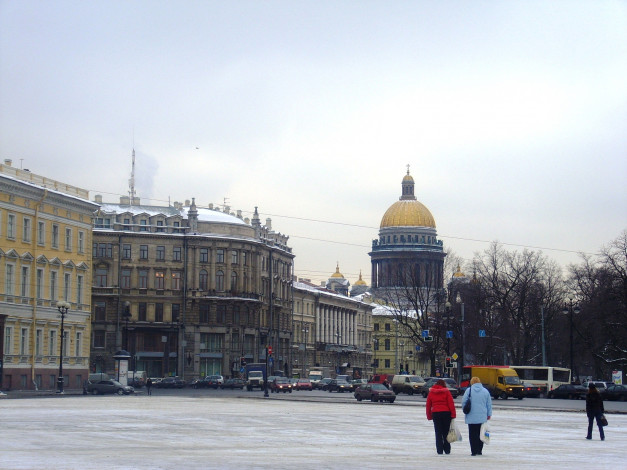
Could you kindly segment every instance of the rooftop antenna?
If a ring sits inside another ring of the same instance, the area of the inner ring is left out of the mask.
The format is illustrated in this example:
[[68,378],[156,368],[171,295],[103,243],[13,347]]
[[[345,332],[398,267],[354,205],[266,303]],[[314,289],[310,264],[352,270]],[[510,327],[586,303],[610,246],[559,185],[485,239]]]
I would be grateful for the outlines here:
[[133,140],[132,161],[132,165],[131,176],[129,180],[129,192],[130,204],[133,205],[136,197],[135,182],[135,161],[134,138],[134,128],[133,130]]

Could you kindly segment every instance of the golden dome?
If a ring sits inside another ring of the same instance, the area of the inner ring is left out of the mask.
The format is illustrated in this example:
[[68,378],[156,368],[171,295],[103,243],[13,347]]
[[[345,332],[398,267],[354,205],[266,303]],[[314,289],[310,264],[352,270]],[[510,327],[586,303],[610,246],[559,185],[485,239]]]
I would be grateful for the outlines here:
[[344,276],[339,272],[339,261],[336,267],[336,272],[330,276],[332,277],[330,278],[342,278],[343,280]]
[[359,279],[360,280],[356,281],[354,285],[356,286],[363,285],[367,285],[365,281],[363,281],[362,276],[361,270],[360,269]]
[[453,278],[464,278],[466,277],[464,273],[461,271],[460,266],[459,264],[457,267],[457,271],[453,274]]
[[381,221],[380,228],[403,226],[436,227],[434,218],[426,206],[416,200],[400,200],[391,205],[385,213]]

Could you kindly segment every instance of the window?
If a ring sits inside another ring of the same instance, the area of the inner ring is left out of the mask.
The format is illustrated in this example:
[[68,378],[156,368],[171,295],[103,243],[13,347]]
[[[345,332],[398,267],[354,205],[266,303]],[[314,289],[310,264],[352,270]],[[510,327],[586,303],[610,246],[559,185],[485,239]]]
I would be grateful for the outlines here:
[[76,301],[79,305],[83,303],[84,278],[85,277],[81,275],[77,275],[77,280],[76,297]]
[[21,297],[28,297],[29,295],[29,284],[30,286],[29,277],[29,268],[24,266],[23,266],[21,270],[21,286],[20,293]]
[[49,345],[48,354],[49,356],[53,356],[57,354],[57,331],[55,330],[50,330],[49,335]]
[[131,269],[125,268],[121,269],[121,274],[120,287],[124,289],[130,289],[131,285]]
[[199,322],[202,323],[208,323],[209,321],[209,305],[205,304],[201,304],[199,307]]
[[93,256],[97,257],[106,258],[113,258],[113,245],[110,243],[94,243]]
[[171,307],[171,317],[172,317],[171,321],[174,322],[178,322],[180,317],[180,304],[172,304]]
[[201,248],[200,251],[200,262],[203,263],[208,263],[209,259],[209,252],[208,248]]
[[72,249],[72,229],[70,228],[66,228],[65,231],[65,250],[67,251],[71,251]]
[[123,230],[129,231],[130,229],[130,219],[128,218],[124,218],[123,221]]
[[28,328],[21,328],[20,341],[20,355],[24,355],[28,354]]
[[390,339],[385,339],[385,344],[384,348],[386,351],[390,351],[391,350],[391,346]]
[[50,274],[50,300],[54,301],[57,300],[57,272],[55,271],[51,271]]
[[64,276],[64,300],[68,302],[72,299],[70,297],[71,291],[71,276],[69,273],[65,273]]
[[6,355],[11,355],[12,353],[12,338],[13,331],[12,327],[6,326],[5,325],[4,331],[5,329],[4,344],[4,350],[3,354]]
[[15,214],[8,214],[7,227],[7,238],[11,239],[15,239],[16,233],[16,218]]
[[385,326],[385,331],[391,331],[391,325],[388,323],[386,323]]
[[45,244],[45,222],[41,221],[38,222],[37,237],[37,242],[40,246]]
[[181,281],[182,279],[181,272],[172,272],[172,282],[171,289],[174,290],[181,290]]
[[237,290],[237,286],[238,276],[236,272],[232,272],[231,275],[231,281],[230,290],[234,292],[235,291]]
[[244,266],[248,266],[248,252],[244,252],[246,251],[242,252],[242,262]]
[[44,271],[42,268],[38,268],[36,274],[36,298],[38,299],[42,299],[43,297],[43,291],[44,275]]
[[63,351],[63,356],[68,358],[70,349],[69,346],[70,346],[69,341],[69,331],[64,331],[63,334],[63,345],[62,343]]
[[163,322],[163,303],[156,303],[155,306],[155,322]]
[[173,261],[181,261],[182,259],[182,249],[180,246],[176,246],[174,247],[173,248]]
[[141,289],[147,289],[148,285],[148,271],[146,270],[139,270],[138,273],[138,287]]
[[162,220],[158,220],[157,223],[157,227],[156,232],[164,232],[164,222]]
[[139,321],[146,321],[147,317],[147,304],[144,302],[139,302],[138,307],[138,317]]
[[97,268],[95,273],[94,284],[97,287],[107,287],[107,273],[108,275],[107,269],[103,268]]
[[82,253],[81,254],[85,252],[85,232],[79,230],[78,235],[78,253]]
[[379,350],[379,341],[376,339],[375,338],[374,345],[374,350],[377,351]]
[[75,342],[74,346],[75,346],[74,356],[79,358],[82,354],[81,355],[82,347],[82,332],[76,332],[75,337]]
[[216,262],[219,263],[224,263],[224,249],[217,249],[216,254]]
[[131,249],[131,245],[129,244],[123,244],[122,249],[122,258],[125,259],[131,259],[132,250]]
[[236,305],[237,306],[233,306],[233,324],[235,325],[239,325],[240,323],[240,307]]
[[391,366],[390,359],[385,359],[385,368],[390,368]]
[[105,331],[103,330],[94,330],[94,337],[93,344],[94,348],[104,348],[105,346]]
[[217,316],[216,320],[218,324],[224,324],[226,321],[226,306],[224,305],[218,305],[216,309],[216,312]]
[[374,331],[379,331],[380,329],[380,324],[378,323],[374,323],[373,327],[374,329]]
[[22,239],[25,243],[26,242],[30,243],[31,239],[31,219],[24,216],[23,221],[23,226]]
[[148,231],[147,225],[147,221],[144,219],[142,220],[140,220],[140,231],[143,232]]
[[235,265],[239,264],[239,252],[237,251],[232,251],[231,255],[232,255],[231,263]]
[[208,290],[208,272],[204,269],[200,271],[199,276],[199,289],[204,291]]
[[6,295],[10,296],[14,295],[14,290],[15,278],[14,280],[15,272],[15,266],[12,264],[7,264],[5,272],[6,272],[5,281],[5,291]]
[[149,259],[148,258],[148,245],[140,245],[140,259],[145,260]]
[[155,274],[155,283],[154,288],[158,290],[163,290],[165,287],[165,272],[163,271],[156,271]]
[[110,228],[111,224],[111,222],[110,218],[96,218],[95,223],[95,228]]
[[224,272],[220,270],[219,269],[216,273],[216,290],[220,291],[224,291]]
[[99,301],[94,303],[94,313],[95,321],[102,322],[104,322],[106,318],[106,303],[101,301]]
[[164,261],[165,259],[165,246],[157,246],[156,249],[156,260],[159,261]]
[[173,228],[173,233],[179,233],[180,222],[176,221],[172,223],[174,224],[173,225],[174,229]]
[[52,239],[51,243],[53,248],[58,248],[59,246],[59,227],[57,224],[53,224],[52,227]]

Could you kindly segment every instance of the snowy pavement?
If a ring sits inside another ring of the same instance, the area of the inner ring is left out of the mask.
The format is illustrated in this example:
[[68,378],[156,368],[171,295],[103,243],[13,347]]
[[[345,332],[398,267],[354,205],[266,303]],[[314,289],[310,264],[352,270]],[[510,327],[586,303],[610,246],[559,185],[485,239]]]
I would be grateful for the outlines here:
[[496,405],[491,423],[492,442],[484,448],[484,456],[471,457],[463,417],[458,418],[464,441],[454,444],[451,455],[436,455],[432,424],[425,419],[424,403],[377,404],[368,402],[298,401],[272,397],[268,398],[139,396],[73,396],[0,401],[1,437],[0,466],[2,470],[25,469],[241,469],[295,469],[386,469],[417,469],[435,465],[445,468],[471,468],[494,469],[593,467],[624,468],[627,455],[627,414],[609,414],[605,442],[600,441],[596,428],[591,441],[585,439],[587,420],[584,413],[523,409],[500,409]]

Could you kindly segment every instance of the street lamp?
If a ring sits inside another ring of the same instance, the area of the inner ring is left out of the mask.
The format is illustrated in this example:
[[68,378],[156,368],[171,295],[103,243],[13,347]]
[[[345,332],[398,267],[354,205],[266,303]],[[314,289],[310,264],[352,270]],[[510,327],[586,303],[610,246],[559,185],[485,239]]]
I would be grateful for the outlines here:
[[123,317],[125,321],[125,344],[124,348],[127,352],[129,350],[128,345],[128,340],[129,332],[128,327],[129,321],[131,317],[130,306],[131,305],[129,301],[125,301],[124,304],[124,310]]
[[459,377],[463,374],[463,370],[465,361],[465,308],[463,300],[459,292],[458,291],[456,298],[456,302],[461,305],[461,323],[462,345],[462,352],[460,364],[461,365]]
[[379,339],[376,337],[373,338],[374,350],[374,360],[373,364],[374,364],[373,370],[374,369],[373,373],[376,374],[377,365],[377,361],[376,354],[378,349]]
[[337,366],[336,373],[340,373],[341,371],[341,350],[340,346],[342,337],[338,327],[336,334],[335,335],[337,339],[337,351],[338,355],[337,360]]
[[309,329],[307,326],[302,329],[303,334],[304,332],[303,351],[303,362],[302,364],[303,376],[304,378],[306,373],[307,353],[307,349],[308,333]]
[[57,303],[57,308],[61,315],[60,342],[59,367],[59,375],[57,381],[58,385],[58,389],[57,393],[62,394],[64,393],[63,361],[64,339],[64,317],[68,312],[70,308],[70,302],[62,301]]
[[574,375],[573,346],[573,313],[579,314],[580,310],[579,306],[573,304],[573,298],[569,296],[569,302],[565,306],[563,310],[563,314],[569,314],[570,334],[570,352],[569,350],[570,358],[571,380],[572,383]]

